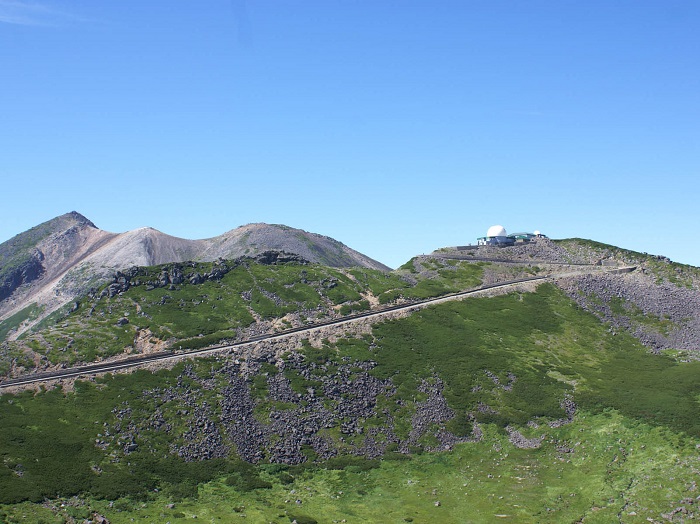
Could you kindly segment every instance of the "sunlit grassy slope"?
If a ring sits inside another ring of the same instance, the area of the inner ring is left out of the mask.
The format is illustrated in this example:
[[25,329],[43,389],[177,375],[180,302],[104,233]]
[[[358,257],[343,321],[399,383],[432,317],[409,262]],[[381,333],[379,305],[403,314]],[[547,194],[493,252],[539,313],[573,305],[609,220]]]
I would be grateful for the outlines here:
[[[381,461],[350,457],[292,466],[263,463],[253,466],[231,458],[186,463],[169,452],[184,426],[178,405],[157,400],[151,391],[184,385],[198,391],[210,407],[218,405],[224,380],[216,377],[221,361],[197,360],[193,373],[183,373],[184,365],[154,374],[143,371],[79,384],[73,393],[55,391],[0,396],[0,494],[5,504],[0,511],[7,522],[61,522],[69,515],[87,519],[95,510],[113,522],[183,522],[196,516],[207,522],[328,522],[345,520],[349,522],[606,522],[689,521],[694,511],[700,460],[700,395],[700,362],[679,362],[665,356],[650,354],[627,334],[615,334],[553,287],[545,284],[536,292],[467,300],[428,308],[407,318],[376,325],[371,336],[303,350],[306,360],[330,371],[341,362],[377,362],[370,374],[391,380],[396,390],[380,416],[395,418],[398,436],[407,434],[417,403],[424,399],[418,387],[425,380],[442,380],[448,405],[458,414],[449,427],[455,431],[466,430],[466,413],[475,419],[485,434],[480,442],[459,444],[450,451],[425,452],[426,440],[406,455],[390,452]],[[139,426],[138,450],[125,457],[116,447],[99,448],[94,445],[115,422],[115,412],[127,407],[131,410],[123,423]],[[175,430],[169,434],[143,425],[156,406]],[[542,438],[539,449],[518,449],[507,438],[513,428],[526,438]],[[569,398],[578,408],[570,424],[549,424],[564,416],[560,401]],[[256,417],[263,422],[273,408],[261,395]],[[205,389],[192,376],[214,377]],[[22,502],[58,498],[58,502],[41,505]],[[328,437],[339,437],[330,427]]]
[[[271,483],[271,488],[242,491],[228,485],[225,477],[200,485],[196,497],[175,498],[171,491],[152,493],[144,498],[126,498],[113,501],[77,498],[54,501],[52,509],[27,503],[0,507],[0,513],[7,522],[64,522],[67,515],[88,519],[96,510],[114,523],[153,522],[196,522],[262,522],[288,523],[292,520],[323,523],[336,521],[401,523],[452,522],[459,523],[524,522],[572,523],[581,521],[594,523],[663,521],[690,522],[687,513],[666,519],[660,516],[680,507],[693,508],[693,504],[682,504],[682,500],[697,497],[692,481],[697,478],[697,453],[692,442],[664,429],[632,421],[612,411],[596,415],[582,415],[571,425],[550,432],[550,439],[538,450],[517,450],[501,435],[488,431],[484,442],[459,446],[450,453],[423,454],[404,461],[384,461],[376,468],[365,471],[357,467],[295,471],[280,471],[268,466],[259,466],[260,476]],[[558,451],[569,445],[574,452]]]
[[[288,263],[276,265],[266,265],[244,259],[219,263],[169,264],[139,269],[131,278],[129,288],[109,297],[100,288],[89,296],[82,297],[70,311],[64,309],[43,321],[39,327],[16,342],[6,343],[0,348],[0,375],[8,372],[12,362],[30,369],[38,359],[43,365],[89,362],[127,352],[137,353],[149,348],[181,347],[190,348],[207,346],[232,338],[253,323],[279,320],[290,314],[295,318],[284,319],[278,326],[283,328],[334,315],[342,315],[369,309],[372,302],[384,304],[400,299],[424,298],[476,287],[481,283],[483,265],[448,261],[436,263],[435,274],[428,278],[417,276],[406,277],[400,272],[389,273],[365,268],[340,269],[310,264]],[[158,279],[176,268],[185,277],[175,285],[161,285]],[[27,310],[22,318],[11,318],[0,323],[0,335],[5,335],[31,313]],[[204,278],[217,271],[221,273],[215,278]]]

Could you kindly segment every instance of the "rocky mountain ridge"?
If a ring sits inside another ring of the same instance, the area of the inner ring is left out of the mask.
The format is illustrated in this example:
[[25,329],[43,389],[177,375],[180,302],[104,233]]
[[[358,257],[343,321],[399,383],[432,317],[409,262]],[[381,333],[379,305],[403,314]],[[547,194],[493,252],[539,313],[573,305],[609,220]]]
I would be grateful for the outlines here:
[[[235,259],[130,267],[75,302],[70,313],[56,316],[17,340],[0,342],[0,373],[9,376],[169,349],[176,351],[240,341],[362,311],[473,289],[477,294],[382,318],[369,318],[225,348],[207,356],[162,362],[126,375],[118,373],[39,386],[39,390],[2,397],[0,417],[0,521],[4,503],[44,503],[53,496],[70,497],[118,522],[127,497],[145,497],[164,517],[182,518],[198,497],[216,488],[217,505],[223,490],[238,506],[223,522],[269,507],[264,521],[328,522],[357,519],[357,509],[379,487],[402,486],[400,505],[415,504],[426,513],[403,511],[395,521],[429,520],[456,522],[486,500],[488,512],[524,521],[579,522],[594,514],[600,522],[683,522],[697,518],[697,483],[699,416],[700,268],[671,263],[668,259],[575,238],[490,249],[447,248],[415,258],[391,272],[310,264],[301,256],[274,251]],[[496,290],[483,287],[516,280],[520,283]],[[147,257],[161,252],[156,241]],[[337,512],[327,519],[322,514],[328,507]],[[332,504],[347,503],[348,514]],[[389,498],[381,495],[382,516]],[[134,232],[150,239],[151,230]]]
[[134,266],[148,266],[189,261],[210,261],[258,255],[269,250],[282,251],[295,254],[311,262],[336,267],[350,267],[357,266],[385,270],[389,268],[331,238],[282,225],[250,224],[229,231],[214,238],[194,240],[178,238],[148,227],[122,233],[113,233],[102,230],[84,216],[74,211],[45,222],[0,244],[0,321],[23,312],[32,305],[31,314],[16,336],[93,287],[111,279],[115,272]]

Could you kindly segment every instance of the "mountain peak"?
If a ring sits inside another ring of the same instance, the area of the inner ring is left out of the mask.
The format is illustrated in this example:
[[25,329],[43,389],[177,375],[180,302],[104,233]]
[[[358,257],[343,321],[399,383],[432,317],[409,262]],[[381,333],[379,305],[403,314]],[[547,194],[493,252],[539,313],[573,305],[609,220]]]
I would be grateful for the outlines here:
[[[212,261],[220,258],[233,259],[243,256],[256,256],[269,251],[292,253],[310,262],[336,267],[366,267],[385,271],[389,268],[331,238],[280,224],[255,223],[246,225],[214,238],[195,240],[173,237],[151,227],[143,227],[123,233],[112,233],[99,229],[88,219],[76,211],[71,211],[36,226],[0,245],[0,321],[34,304],[44,309],[32,322],[38,322],[45,316],[74,299],[97,282],[105,281],[113,276],[113,272],[134,266],[147,266],[186,261]],[[16,335],[29,328],[31,323],[25,323]]]
[[82,214],[76,211],[69,211],[71,212],[62,215],[53,220],[57,220],[72,221],[78,224],[83,225],[98,229],[96,225]]
[[51,235],[63,232],[75,226],[85,226],[91,228],[98,229],[97,226],[83,215],[75,211],[71,211],[35,226],[24,232],[17,235],[0,245],[0,266],[3,266],[3,259],[11,255],[17,255],[19,251],[34,250],[38,243]]
[[74,257],[80,258],[86,254],[85,248],[93,241],[87,239],[105,234],[88,219],[76,211],[71,211],[35,226],[24,232],[17,235],[0,245],[0,312],[13,305],[1,302],[23,285],[28,285],[45,276],[49,279],[63,272],[63,267],[75,262]]

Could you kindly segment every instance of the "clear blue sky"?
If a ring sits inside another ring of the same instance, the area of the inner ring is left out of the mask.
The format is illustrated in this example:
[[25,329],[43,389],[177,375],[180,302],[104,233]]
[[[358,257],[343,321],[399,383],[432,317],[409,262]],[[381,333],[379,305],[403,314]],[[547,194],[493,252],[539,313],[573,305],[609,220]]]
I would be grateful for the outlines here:
[[174,236],[205,239],[250,222],[280,223],[328,235],[395,268],[413,256],[439,247],[474,242],[492,224],[502,224],[510,231],[539,230],[555,238],[578,236],[656,254],[700,267],[700,209],[700,2],[696,0],[623,1],[375,0],[0,0],[0,241],[62,213],[77,209],[103,229],[118,232],[149,225]]

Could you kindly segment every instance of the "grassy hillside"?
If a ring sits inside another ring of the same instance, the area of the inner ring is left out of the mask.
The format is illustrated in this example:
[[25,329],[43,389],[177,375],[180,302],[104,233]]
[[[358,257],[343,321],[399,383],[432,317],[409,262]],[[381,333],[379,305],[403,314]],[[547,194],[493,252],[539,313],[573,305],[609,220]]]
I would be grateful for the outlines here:
[[[688,521],[696,510],[700,425],[700,362],[681,362],[669,356],[651,354],[627,333],[615,334],[553,286],[541,285],[537,292],[466,300],[428,308],[405,318],[376,325],[371,335],[314,346],[307,344],[277,360],[261,356],[249,360],[203,359],[154,373],[143,371],[78,383],[72,392],[57,390],[0,396],[0,515],[7,521],[61,522],[68,518],[88,518],[97,511],[113,522],[207,520],[269,522],[317,522],[346,521],[416,522],[435,521],[606,522]],[[268,268],[247,268],[259,282]]]
[[[34,331],[16,342],[4,344],[0,350],[0,373],[6,374],[13,363],[31,369],[38,360],[43,366],[89,362],[127,352],[136,353],[155,349],[201,347],[242,336],[246,329],[259,324],[264,331],[302,325],[319,319],[370,309],[370,301],[383,304],[398,300],[435,296],[478,286],[481,282],[482,264],[443,262],[430,279],[413,277],[407,272],[385,272],[364,268],[338,269],[293,261],[270,265],[249,258],[231,261],[173,264],[134,269],[117,275],[112,284],[78,300],[72,307],[65,308],[44,320]],[[18,323],[16,318],[0,323],[0,333],[6,333]]]

